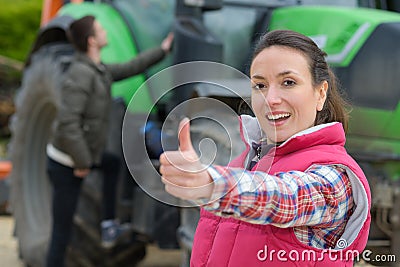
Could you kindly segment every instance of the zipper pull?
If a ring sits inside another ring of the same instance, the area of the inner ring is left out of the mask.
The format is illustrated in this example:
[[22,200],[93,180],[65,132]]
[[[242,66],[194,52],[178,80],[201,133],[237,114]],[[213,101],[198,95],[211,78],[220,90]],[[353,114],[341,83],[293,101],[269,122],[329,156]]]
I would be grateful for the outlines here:
[[256,154],[258,155],[256,155],[259,161],[261,158],[261,153],[262,149],[261,145],[257,147],[257,153]]

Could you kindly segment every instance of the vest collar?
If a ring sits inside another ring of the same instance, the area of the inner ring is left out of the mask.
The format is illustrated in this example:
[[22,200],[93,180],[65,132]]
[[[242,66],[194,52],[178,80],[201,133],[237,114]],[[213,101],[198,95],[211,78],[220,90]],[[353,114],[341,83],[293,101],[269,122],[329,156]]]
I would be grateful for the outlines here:
[[[337,145],[344,146],[345,142],[345,134],[341,123],[337,122],[333,122],[331,123],[323,124],[311,127],[295,134],[275,149],[271,149],[270,153],[275,153],[276,155],[289,153],[302,148],[319,145]],[[248,115],[242,115],[240,118],[241,128],[241,136],[246,145],[250,146],[254,142],[258,143],[265,136],[256,118]]]

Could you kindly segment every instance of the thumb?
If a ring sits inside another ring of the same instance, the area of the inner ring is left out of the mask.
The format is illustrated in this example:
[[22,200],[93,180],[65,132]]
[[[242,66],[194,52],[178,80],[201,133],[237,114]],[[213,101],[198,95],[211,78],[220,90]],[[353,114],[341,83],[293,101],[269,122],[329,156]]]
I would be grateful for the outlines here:
[[183,151],[194,150],[192,144],[190,134],[190,120],[187,118],[183,118],[185,119],[182,119],[179,125],[179,133],[178,131],[179,144],[180,150]]

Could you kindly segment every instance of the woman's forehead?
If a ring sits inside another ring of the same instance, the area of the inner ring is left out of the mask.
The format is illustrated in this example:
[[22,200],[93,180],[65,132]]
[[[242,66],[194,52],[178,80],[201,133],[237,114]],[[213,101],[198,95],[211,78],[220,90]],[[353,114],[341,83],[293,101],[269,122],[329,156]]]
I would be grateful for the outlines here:
[[304,54],[300,51],[296,49],[288,47],[282,46],[271,46],[261,51],[254,59],[251,65],[250,71],[254,76],[255,72],[268,72],[270,71],[276,73],[276,75],[280,75],[282,73],[292,72],[295,73],[300,73],[309,70],[309,65],[307,59]]

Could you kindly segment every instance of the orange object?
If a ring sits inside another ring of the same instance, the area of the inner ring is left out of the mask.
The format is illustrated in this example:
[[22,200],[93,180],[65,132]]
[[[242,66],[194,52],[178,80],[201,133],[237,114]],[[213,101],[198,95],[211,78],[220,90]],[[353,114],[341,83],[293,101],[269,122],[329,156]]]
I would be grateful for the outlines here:
[[11,161],[0,161],[0,180],[5,180],[9,175],[12,169],[12,165]]
[[[63,5],[64,0],[44,0],[42,9],[41,22],[41,26],[45,25],[47,23],[56,15],[58,11]],[[83,2],[83,0],[71,0],[71,3],[79,3]]]
[[41,26],[45,25],[47,23],[56,15],[57,11],[61,8],[63,4],[63,0],[44,0],[43,3],[41,19]]

